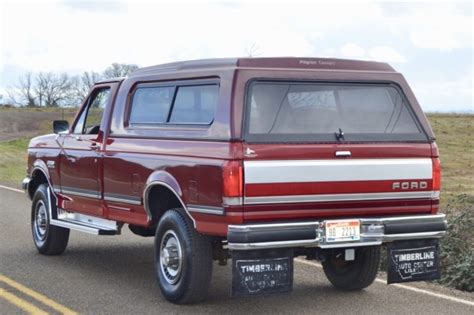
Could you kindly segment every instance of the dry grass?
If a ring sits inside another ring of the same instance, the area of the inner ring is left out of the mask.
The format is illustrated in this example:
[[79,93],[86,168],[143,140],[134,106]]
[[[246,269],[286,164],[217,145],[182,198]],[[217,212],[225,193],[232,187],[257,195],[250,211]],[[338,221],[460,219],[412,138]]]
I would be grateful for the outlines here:
[[40,134],[52,133],[52,120],[66,119],[71,122],[77,109],[40,108],[0,108],[0,183],[15,187],[19,187],[21,181],[24,177],[26,172],[27,159],[27,148],[29,139]]
[[474,198],[474,115],[432,114],[427,116],[438,140],[436,141],[439,148],[442,167],[442,191],[441,200],[442,206],[446,205],[448,201],[461,194],[467,194],[469,198]]

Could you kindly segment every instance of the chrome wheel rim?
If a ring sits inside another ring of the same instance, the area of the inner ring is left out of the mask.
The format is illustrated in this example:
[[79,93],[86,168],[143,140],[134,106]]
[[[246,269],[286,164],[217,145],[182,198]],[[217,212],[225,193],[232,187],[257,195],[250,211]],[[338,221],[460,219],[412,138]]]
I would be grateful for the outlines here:
[[180,278],[181,273],[182,269],[182,250],[180,242],[177,236],[174,231],[169,230],[164,233],[161,241],[160,250],[160,261],[159,261],[162,273],[166,281],[170,284],[175,284]]
[[47,210],[46,206],[42,200],[40,200],[37,204],[35,210],[35,212],[33,220],[35,236],[36,239],[41,242],[45,240],[47,232],[48,223],[47,220]]

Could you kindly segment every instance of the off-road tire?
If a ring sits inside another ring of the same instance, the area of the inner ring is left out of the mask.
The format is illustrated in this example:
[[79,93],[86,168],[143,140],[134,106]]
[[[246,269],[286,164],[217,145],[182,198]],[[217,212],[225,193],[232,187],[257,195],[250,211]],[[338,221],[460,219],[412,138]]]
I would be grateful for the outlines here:
[[[50,200],[48,197],[48,190],[46,184],[42,184],[38,186],[32,200],[31,217],[31,225],[33,240],[37,249],[41,254],[48,255],[61,255],[65,250],[68,243],[70,230],[65,228],[54,226],[50,224],[49,204]],[[38,219],[38,212],[42,218],[41,221],[41,225]],[[55,204],[50,206],[55,207]]]
[[[198,233],[193,227],[191,220],[184,214],[182,214],[181,209],[172,209],[164,213],[159,222],[156,230],[155,241],[155,267],[157,280],[163,296],[169,301],[176,304],[190,304],[202,301],[206,298],[207,293],[210,283],[212,272],[212,245],[208,238]],[[166,269],[160,257],[162,252],[163,242],[172,237],[177,237],[182,252],[180,276],[171,281],[177,281],[174,283],[169,283],[170,276],[166,274]]]
[[351,261],[344,261],[344,250],[335,249],[333,250],[329,250],[326,259],[322,263],[323,269],[326,276],[333,286],[342,290],[360,290],[366,288],[374,282],[380,265],[380,246],[371,246],[367,247],[360,247],[355,249],[355,260]]

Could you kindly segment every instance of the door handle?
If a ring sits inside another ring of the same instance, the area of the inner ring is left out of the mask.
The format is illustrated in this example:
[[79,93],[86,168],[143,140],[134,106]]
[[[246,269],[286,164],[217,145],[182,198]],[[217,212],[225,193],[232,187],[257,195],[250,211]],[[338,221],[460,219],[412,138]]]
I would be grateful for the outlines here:
[[99,149],[100,146],[95,142],[92,142],[90,145],[90,147],[92,150],[96,150]]

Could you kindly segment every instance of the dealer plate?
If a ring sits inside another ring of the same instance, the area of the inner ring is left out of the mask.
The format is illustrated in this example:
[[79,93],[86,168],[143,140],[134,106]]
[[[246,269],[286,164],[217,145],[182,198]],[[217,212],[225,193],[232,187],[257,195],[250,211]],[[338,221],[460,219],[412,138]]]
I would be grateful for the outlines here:
[[331,220],[329,221],[325,221],[325,230],[326,242],[332,242],[355,241],[360,240],[360,220]]
[[278,293],[291,292],[293,284],[293,259],[294,255],[292,250],[284,249],[278,250],[232,251],[232,296],[239,296],[254,295]]
[[398,241],[387,244],[387,257],[388,261],[387,266],[387,283],[391,283],[434,280],[440,278],[439,261],[439,245],[437,239]]

